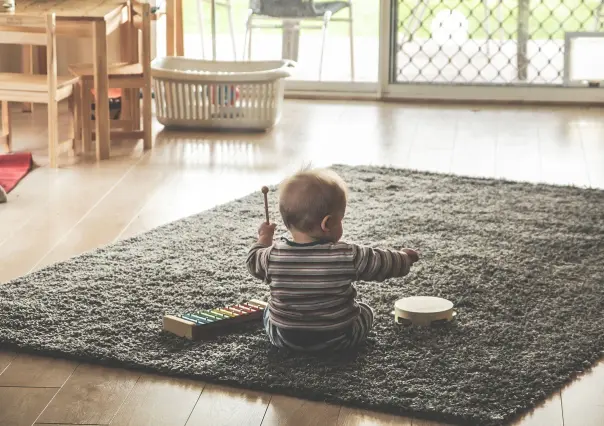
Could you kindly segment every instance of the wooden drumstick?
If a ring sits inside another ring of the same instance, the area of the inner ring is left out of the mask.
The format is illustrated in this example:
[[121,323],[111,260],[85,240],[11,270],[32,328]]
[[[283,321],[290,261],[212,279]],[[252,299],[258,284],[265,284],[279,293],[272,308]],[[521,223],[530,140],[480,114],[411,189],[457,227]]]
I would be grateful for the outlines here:
[[267,195],[269,191],[269,189],[267,186],[263,186],[261,190],[264,196],[265,213],[266,221],[267,224],[270,224],[269,216],[268,201]]

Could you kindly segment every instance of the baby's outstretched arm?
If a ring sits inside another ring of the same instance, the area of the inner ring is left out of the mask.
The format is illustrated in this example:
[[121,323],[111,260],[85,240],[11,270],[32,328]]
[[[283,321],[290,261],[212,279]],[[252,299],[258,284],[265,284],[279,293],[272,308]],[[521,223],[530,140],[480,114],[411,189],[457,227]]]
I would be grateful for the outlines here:
[[358,279],[366,281],[376,281],[381,282],[388,278],[401,277],[408,274],[411,266],[419,259],[418,254],[413,250],[409,249],[405,249],[398,251],[387,249],[376,249],[368,247],[353,245],[353,260]]
[[270,246],[272,245],[274,233],[276,226],[275,224],[268,224],[263,222],[260,226],[258,232],[258,240],[249,250],[246,263],[249,271],[256,278],[264,280],[267,276],[268,264],[268,258],[270,254]]

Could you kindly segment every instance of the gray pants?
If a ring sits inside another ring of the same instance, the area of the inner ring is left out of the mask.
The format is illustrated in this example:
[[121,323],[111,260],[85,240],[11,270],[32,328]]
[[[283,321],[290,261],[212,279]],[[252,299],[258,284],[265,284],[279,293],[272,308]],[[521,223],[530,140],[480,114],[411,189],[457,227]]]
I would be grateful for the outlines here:
[[268,307],[264,313],[263,322],[267,334],[272,344],[277,347],[282,348],[287,348],[296,351],[306,352],[331,351],[335,351],[352,348],[358,345],[366,340],[367,336],[373,325],[374,315],[370,306],[363,303],[358,303],[360,307],[360,314],[348,329],[343,330],[341,334],[325,340],[312,344],[301,346],[290,341],[284,337],[284,333],[270,321]]

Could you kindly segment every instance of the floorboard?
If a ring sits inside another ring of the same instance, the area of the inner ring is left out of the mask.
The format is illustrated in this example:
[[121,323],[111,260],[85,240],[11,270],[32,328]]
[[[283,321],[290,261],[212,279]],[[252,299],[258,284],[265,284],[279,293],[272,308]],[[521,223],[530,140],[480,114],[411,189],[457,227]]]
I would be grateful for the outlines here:
[[139,377],[138,373],[131,372],[124,370],[81,364],[70,377],[36,421],[42,423],[105,424],[109,424],[133,389]]
[[10,364],[14,358],[15,358],[16,354],[12,352],[4,352],[0,351],[0,376]]
[[580,379],[574,382],[562,390],[562,402],[564,410],[564,426],[589,426],[604,425],[604,359],[591,370],[580,377]]
[[340,410],[340,406],[329,404],[309,401],[278,395],[273,395],[261,425],[264,426],[305,426],[328,425],[336,425],[337,423]]
[[216,385],[207,385],[204,389],[191,415],[186,424],[188,426],[217,425],[227,425],[256,426],[260,425],[263,419],[270,401],[270,395],[265,393],[235,389]]
[[555,395],[542,404],[537,409],[518,420],[514,425],[521,426],[541,426],[545,425],[550,426],[563,426],[564,424],[561,398],[559,391]]
[[4,371],[0,376],[0,387],[37,387],[60,388],[68,379],[77,367],[77,363],[59,359],[55,359],[25,354],[19,354]]
[[0,387],[0,425],[7,426],[31,426],[35,421],[39,414],[47,405],[57,392],[58,388],[22,388]]
[[336,426],[412,426],[412,419],[394,415],[393,415],[346,407],[342,407],[340,411]]
[[143,374],[137,382],[132,391],[111,422],[110,426],[185,426],[205,386],[203,382],[167,378]]

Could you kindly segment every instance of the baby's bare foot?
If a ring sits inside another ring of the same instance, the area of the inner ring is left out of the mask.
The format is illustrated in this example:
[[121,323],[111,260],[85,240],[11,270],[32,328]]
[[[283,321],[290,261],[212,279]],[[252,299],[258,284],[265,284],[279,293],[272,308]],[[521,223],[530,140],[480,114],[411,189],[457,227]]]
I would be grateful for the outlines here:
[[419,261],[419,257],[418,253],[414,250],[405,248],[406,249],[402,249],[402,252],[406,253],[411,259],[413,263]]

